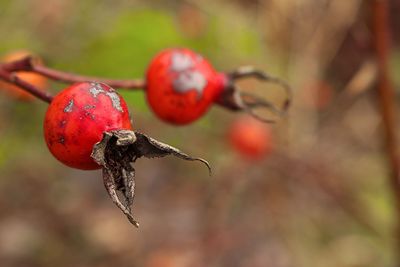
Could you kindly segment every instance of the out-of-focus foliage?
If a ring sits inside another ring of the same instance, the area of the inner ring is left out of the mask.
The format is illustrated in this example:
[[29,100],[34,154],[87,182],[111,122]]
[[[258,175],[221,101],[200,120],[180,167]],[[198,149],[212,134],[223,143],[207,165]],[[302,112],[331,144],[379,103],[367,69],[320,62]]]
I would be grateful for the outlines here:
[[[0,94],[0,266],[142,266],[146,267],[213,266],[238,266],[242,267],[289,266],[387,266],[394,262],[392,230],[394,218],[390,191],[386,182],[387,170],[381,148],[380,122],[374,100],[373,83],[376,71],[371,54],[371,42],[366,1],[303,0],[171,1],[156,1],[0,0],[0,55],[16,49],[27,49],[42,55],[47,65],[70,72],[114,78],[143,78],[149,60],[160,50],[175,46],[192,48],[207,57],[219,71],[228,71],[242,65],[254,65],[289,81],[294,89],[295,100],[289,116],[271,127],[274,135],[274,152],[262,161],[252,162],[236,154],[226,141],[230,124],[238,115],[216,107],[211,109],[207,116],[193,125],[177,128],[158,121],[148,109],[143,91],[122,92],[131,110],[135,128],[192,154],[210,160],[214,174],[210,179],[201,165],[167,158],[154,160],[141,159],[136,162],[137,192],[133,209],[141,225],[139,230],[132,227],[108,198],[101,181],[101,173],[77,171],[61,165],[49,154],[42,137],[42,125],[46,104],[40,102],[18,103]],[[281,101],[282,97],[274,87],[261,88],[251,80],[241,85],[274,101]],[[395,39],[391,63],[396,86],[400,84],[400,68],[399,45]],[[52,82],[50,90],[55,93],[65,85]],[[393,32],[399,32],[398,23],[393,21]],[[400,8],[394,4],[392,13]]]

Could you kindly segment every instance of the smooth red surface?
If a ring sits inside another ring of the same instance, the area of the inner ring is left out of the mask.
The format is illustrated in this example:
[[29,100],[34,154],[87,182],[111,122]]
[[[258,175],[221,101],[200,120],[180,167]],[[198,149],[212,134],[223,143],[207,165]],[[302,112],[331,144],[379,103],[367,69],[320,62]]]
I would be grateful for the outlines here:
[[[50,104],[46,113],[44,124],[44,134],[47,145],[52,154],[61,162],[73,168],[88,170],[101,168],[98,164],[94,162],[90,156],[94,144],[98,142],[102,139],[103,132],[118,129],[130,129],[132,128],[127,107],[125,101],[110,87],[104,84],[97,84],[105,91],[95,96],[90,90],[93,88],[93,83],[86,82],[75,84],[67,88],[58,94]],[[117,102],[113,104],[110,96],[104,92],[112,93],[119,101],[118,110],[115,106]]]
[[233,123],[229,129],[228,136],[229,141],[232,147],[240,154],[245,157],[249,159],[256,160],[261,159],[268,155],[273,150],[272,141],[272,134],[268,126],[264,123],[258,121],[250,117],[242,117],[233,122]]
[[[154,113],[161,119],[167,122],[178,125],[182,125],[190,123],[202,116],[206,112],[222,91],[224,79],[223,75],[216,72],[206,59],[188,49],[168,49],[158,54],[152,61],[149,66],[147,72],[146,90],[147,100]],[[190,89],[184,92],[179,92],[174,88],[174,84],[179,76],[195,71],[205,79],[206,83],[201,95],[194,89]],[[174,71],[172,64],[172,58],[176,53],[188,57],[193,63],[191,67],[178,71]]]

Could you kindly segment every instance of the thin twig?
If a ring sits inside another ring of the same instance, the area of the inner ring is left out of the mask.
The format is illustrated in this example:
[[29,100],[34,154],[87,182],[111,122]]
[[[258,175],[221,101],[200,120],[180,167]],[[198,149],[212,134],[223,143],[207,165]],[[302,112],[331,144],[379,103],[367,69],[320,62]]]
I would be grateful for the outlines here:
[[3,80],[8,83],[16,85],[22,89],[28,92],[38,98],[48,103],[49,103],[53,100],[53,96],[46,92],[42,91],[33,85],[19,78],[18,76],[11,72],[9,72],[3,69],[1,65],[0,66],[0,79]]
[[32,71],[39,74],[51,79],[54,80],[66,83],[85,82],[90,81],[94,81],[106,84],[114,88],[135,89],[140,89],[145,88],[145,84],[144,80],[126,80],[106,79],[97,77],[85,76],[60,71],[52,69],[42,65],[33,65]]
[[386,154],[388,162],[388,166],[390,173],[390,183],[395,199],[395,206],[397,214],[396,223],[395,236],[397,243],[395,254],[398,255],[397,266],[400,266],[400,183],[399,176],[400,172],[399,163],[398,144],[396,138],[396,128],[394,93],[393,87],[389,72],[388,59],[390,50],[389,41],[390,34],[389,23],[389,11],[388,6],[389,2],[386,0],[371,0],[372,17],[373,37],[375,51],[378,67],[378,74],[377,88],[378,98],[383,126],[384,135],[384,139],[386,147]]
[[46,77],[53,80],[66,83],[72,83],[81,82],[94,81],[107,84],[112,87],[116,88],[133,89],[140,89],[145,88],[145,81],[140,79],[136,80],[105,79],[105,78],[80,75],[52,69],[40,64],[35,63],[29,56],[20,60],[15,61],[7,63],[4,63],[4,68],[8,71],[12,72],[19,71],[27,71],[36,73]]

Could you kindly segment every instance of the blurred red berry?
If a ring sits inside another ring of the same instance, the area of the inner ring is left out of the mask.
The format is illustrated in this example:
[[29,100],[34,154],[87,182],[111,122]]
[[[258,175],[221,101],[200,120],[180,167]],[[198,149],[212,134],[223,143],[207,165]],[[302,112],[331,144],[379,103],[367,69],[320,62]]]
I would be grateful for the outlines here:
[[251,117],[242,117],[233,122],[229,129],[228,136],[229,142],[233,149],[246,158],[255,160],[260,159],[268,155],[272,150],[272,134],[269,127],[264,123],[260,122],[255,119]]
[[188,49],[167,49],[156,56],[149,65],[146,78],[146,90],[147,100],[152,109],[159,118],[167,122],[178,125],[182,125],[190,123],[196,120],[204,114],[223,91],[226,75],[217,73],[206,59],[192,51]]
[[47,110],[44,123],[44,134],[47,145],[52,154],[60,161],[70,167],[87,170],[102,168],[90,157],[94,144],[102,140],[104,131],[132,128],[127,107],[125,102],[121,96],[113,89],[107,85],[93,82],[84,82],[72,85],[64,90],[54,97]]

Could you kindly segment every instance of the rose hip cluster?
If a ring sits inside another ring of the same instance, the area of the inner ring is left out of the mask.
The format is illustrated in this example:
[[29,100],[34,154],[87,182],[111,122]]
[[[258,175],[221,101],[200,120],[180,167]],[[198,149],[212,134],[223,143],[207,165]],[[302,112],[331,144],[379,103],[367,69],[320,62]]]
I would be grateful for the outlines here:
[[[114,202],[134,225],[139,226],[132,214],[131,206],[133,202],[135,185],[133,163],[136,159],[144,156],[149,158],[173,155],[185,160],[197,160],[205,163],[210,170],[208,163],[200,158],[194,158],[169,145],[160,142],[144,134],[134,131],[126,102],[111,86],[121,88],[144,89],[150,107],[160,119],[178,126],[193,122],[203,116],[213,103],[234,111],[243,110],[254,116],[253,109],[261,107],[267,108],[281,115],[286,111],[290,100],[290,94],[287,84],[252,68],[241,68],[231,73],[219,73],[201,56],[188,49],[167,49],[156,56],[149,65],[145,81],[139,82],[133,81],[107,80],[70,74],[46,68],[40,61],[27,57],[25,52],[6,59],[0,66],[0,87],[18,98],[31,100],[29,93],[49,103],[44,122],[44,135],[47,146],[54,157],[69,167],[85,170],[102,169],[104,184],[109,195]],[[280,84],[288,93],[288,99],[280,110],[269,102],[253,95],[241,93],[234,80],[249,76],[253,76],[259,79]],[[46,81],[45,77],[72,84],[53,97],[45,89]],[[250,145],[246,147],[243,142],[242,147],[254,154],[254,150]],[[238,134],[235,139],[241,138]]]

